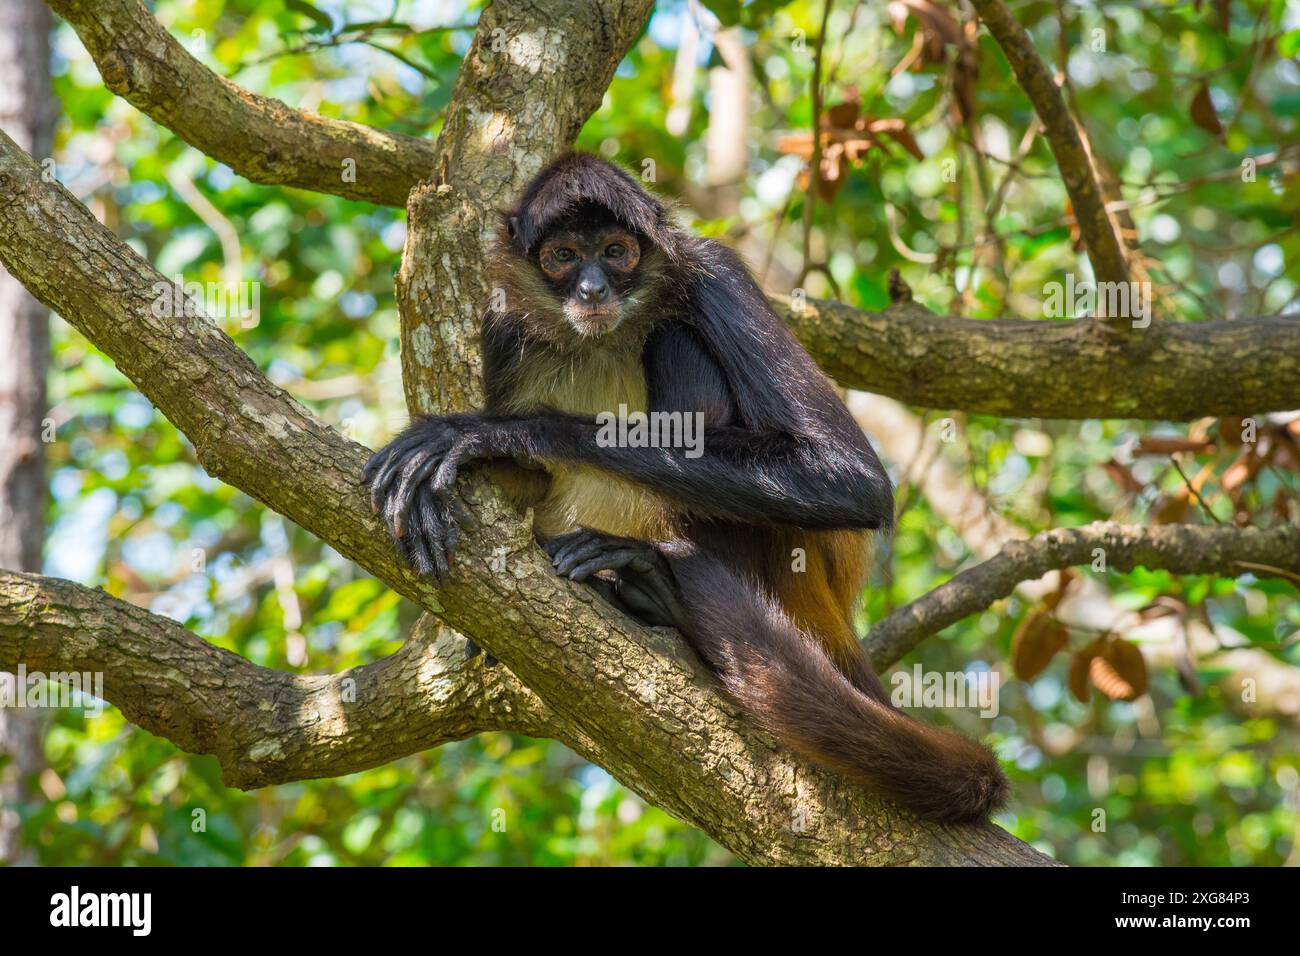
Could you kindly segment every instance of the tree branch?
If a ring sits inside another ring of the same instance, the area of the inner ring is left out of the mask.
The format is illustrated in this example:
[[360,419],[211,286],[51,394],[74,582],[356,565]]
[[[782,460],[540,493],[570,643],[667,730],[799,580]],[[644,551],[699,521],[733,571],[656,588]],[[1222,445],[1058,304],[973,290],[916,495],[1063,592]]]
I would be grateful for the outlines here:
[[910,301],[899,303],[882,312],[861,311],[839,303],[808,300],[797,313],[786,298],[773,297],[779,311],[818,364],[841,385],[886,395],[910,404],[1000,416],[1071,419],[1128,418],[1180,421],[1207,416],[1248,416],[1300,407],[1300,318],[1279,316],[1218,321],[1155,323],[1121,342],[1094,334],[1091,321],[981,320],[937,315]]
[[972,4],[1007,58],[1021,87],[1037,113],[1062,176],[1097,282],[1129,282],[1128,264],[1109,216],[1093,169],[1075,124],[1050,71],[1038,54],[1029,35],[1000,0],[972,0]]
[[105,697],[133,723],[192,753],[214,754],[227,784],[247,789],[290,780],[336,776],[368,768],[483,731],[509,729],[540,736],[547,732],[547,710],[506,668],[485,666],[483,655],[467,658],[465,641],[444,631],[415,632],[400,651],[381,661],[330,676],[296,675],[255,665],[236,654],[213,646],[173,621],[70,581],[0,570],[0,670],[23,666],[50,674],[75,672],[103,675]]
[[[99,68],[106,86],[190,144],[254,182],[287,185],[390,206],[404,206],[411,187],[433,169],[435,153],[431,142],[291,108],[279,100],[252,93],[211,71],[183,48],[138,0],[46,0],[74,28]],[[344,181],[344,162],[355,162],[355,182]]]
[[1079,528],[1050,530],[1025,541],[1008,542],[995,557],[967,570],[917,600],[897,610],[871,628],[864,644],[877,670],[892,665],[928,636],[1009,596],[1020,582],[1037,578],[1053,570],[1094,563],[1099,548],[1108,570],[1127,572],[1139,566],[1185,574],[1300,573],[1300,529],[1286,524],[1269,530],[1223,526],[1164,525],[1149,528],[1126,526],[1112,522],[1097,522]]

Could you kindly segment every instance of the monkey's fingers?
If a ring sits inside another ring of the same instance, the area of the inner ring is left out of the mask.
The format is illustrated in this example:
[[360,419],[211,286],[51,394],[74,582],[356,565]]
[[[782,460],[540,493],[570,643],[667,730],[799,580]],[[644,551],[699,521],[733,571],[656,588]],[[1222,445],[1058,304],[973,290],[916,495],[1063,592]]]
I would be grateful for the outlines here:
[[423,460],[424,449],[417,446],[404,450],[394,450],[376,471],[370,484],[372,503],[378,509],[382,509],[384,501],[388,498],[395,481],[409,468]]
[[590,575],[605,570],[620,572],[634,562],[639,556],[639,552],[625,549],[613,548],[602,550],[583,561],[568,565],[567,569],[559,571],[575,581],[585,581]]
[[[652,566],[649,571],[626,573],[619,577],[622,582],[633,583],[646,593],[655,603],[665,624],[676,627],[680,630],[687,631],[685,611],[675,579],[667,563],[644,562]],[[643,562],[635,561],[632,567],[639,568]]]
[[431,578],[440,583],[445,579],[448,569],[447,559],[443,545],[445,530],[441,517],[436,507],[428,507],[421,496],[417,496],[405,534],[400,540],[409,561],[420,575]]
[[580,529],[573,532],[569,532],[541,542],[540,546],[553,560],[557,558],[559,554],[567,544],[572,542],[578,537],[587,533],[585,529]]
[[583,528],[557,537],[546,543],[545,547],[552,560],[557,573],[564,574],[578,563],[590,556],[594,548],[608,540],[608,536],[601,535],[588,529]]
[[425,419],[413,425],[368,461],[366,468],[368,474],[367,483],[371,486],[372,504],[379,511],[381,499],[386,496],[392,483],[413,464],[412,457],[428,455],[439,461],[451,446],[458,433],[454,426],[441,419]]
[[402,459],[385,465],[376,477],[371,486],[372,501],[384,516],[394,536],[400,537],[403,532],[406,517],[412,505],[416,489],[428,475],[436,470],[442,459],[441,454],[431,447],[418,447],[406,452]]
[[655,586],[651,580],[633,576],[620,576],[617,586],[617,591],[620,603],[634,619],[646,626],[662,626],[675,627],[683,631],[684,611],[680,602],[674,594],[667,593]]
[[445,531],[444,545],[448,561],[451,561],[459,545],[461,536],[459,515],[463,513],[463,510],[457,501],[453,500],[448,508],[448,502],[442,499],[434,498],[438,505],[445,509],[444,523]]
[[416,497],[416,509],[419,513],[421,522],[430,528],[430,550],[438,567],[437,579],[441,581],[446,578],[460,541],[460,525],[456,517],[455,510],[427,484],[422,485]]
[[[459,546],[461,534],[459,525],[454,509],[448,506],[448,502],[430,490],[426,494],[430,507],[436,510],[439,517],[441,528],[440,544],[445,563],[449,569]],[[445,571],[443,577],[447,576]]]
[[425,443],[427,437],[414,425],[370,457],[363,471],[364,480],[369,483],[377,478],[389,466],[399,464],[407,452]]
[[429,545],[430,537],[421,524],[419,527],[413,526],[409,529],[407,534],[398,540],[403,553],[408,562],[420,576],[437,578],[437,564]]
[[372,479],[375,473],[383,463],[387,449],[386,448],[372,453],[364,465],[361,480],[362,485],[368,484]]
[[578,581],[584,580],[592,574],[602,570],[618,571],[643,558],[648,547],[646,543],[637,540],[604,535],[596,532],[588,532],[567,543],[553,559],[557,572]]
[[430,480],[430,484],[434,491],[445,497],[449,496],[454,486],[459,473],[459,465],[474,457],[474,447],[472,442],[466,439],[462,439],[457,441],[442,459]]
[[[583,528],[558,537],[547,544],[547,550],[551,557],[558,573],[571,576],[571,572],[581,565],[595,559],[602,554],[612,556],[617,552],[625,552],[618,567],[625,566],[626,562],[653,548],[648,543],[635,539],[610,535],[589,529]],[[610,565],[606,570],[615,570],[616,566]]]
[[395,488],[390,490],[387,505],[398,522],[398,529],[395,533],[399,535],[406,519],[415,505],[419,489],[429,476],[440,465],[441,459],[438,455],[417,452],[411,455],[406,466],[399,472],[400,478]]
[[394,538],[400,539],[405,536],[407,528],[407,513],[400,510],[398,498],[393,493],[378,496],[380,518],[388,528]]
[[440,583],[447,578],[452,560],[459,540],[459,531],[454,518],[444,503],[425,484],[420,486],[415,498],[414,512],[420,524],[433,565],[431,576]]

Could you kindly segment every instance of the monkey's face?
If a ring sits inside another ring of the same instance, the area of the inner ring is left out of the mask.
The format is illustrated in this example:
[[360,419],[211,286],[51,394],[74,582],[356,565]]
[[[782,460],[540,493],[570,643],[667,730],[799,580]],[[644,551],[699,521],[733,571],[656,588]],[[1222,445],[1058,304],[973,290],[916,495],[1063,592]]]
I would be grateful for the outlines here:
[[552,291],[560,303],[564,317],[578,335],[584,338],[602,337],[618,327],[640,282],[638,268],[641,258],[641,247],[635,235],[619,224],[594,222],[589,224],[560,226],[546,236],[538,248],[538,264]]

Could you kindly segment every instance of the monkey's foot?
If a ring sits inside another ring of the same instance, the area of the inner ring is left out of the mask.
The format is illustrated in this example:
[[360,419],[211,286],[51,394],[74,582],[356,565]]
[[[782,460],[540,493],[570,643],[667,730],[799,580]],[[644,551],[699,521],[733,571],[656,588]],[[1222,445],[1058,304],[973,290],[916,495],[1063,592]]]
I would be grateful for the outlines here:
[[[587,529],[580,529],[544,543],[543,547],[552,558],[556,571],[572,580],[589,583],[608,599],[642,623],[651,626],[669,626],[684,630],[686,618],[676,582],[668,562],[652,543],[637,539],[614,536]],[[610,583],[590,576],[603,571],[613,572],[612,591]]]

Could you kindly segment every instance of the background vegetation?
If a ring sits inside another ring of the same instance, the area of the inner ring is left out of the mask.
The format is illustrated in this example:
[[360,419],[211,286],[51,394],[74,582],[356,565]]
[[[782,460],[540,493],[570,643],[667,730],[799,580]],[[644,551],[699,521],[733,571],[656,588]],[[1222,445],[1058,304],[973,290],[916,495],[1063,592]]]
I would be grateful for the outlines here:
[[[663,0],[578,143],[635,167],[653,158],[659,190],[680,198],[695,228],[736,241],[777,292],[798,286],[866,308],[884,307],[889,270],[898,268],[920,301],[939,311],[974,316],[1043,316],[1043,283],[1086,271],[1055,164],[1041,138],[1027,138],[1034,114],[996,47],[959,4],[837,2],[826,33],[822,121],[845,150],[823,158],[819,201],[808,211],[799,184],[815,112],[809,84],[823,7],[818,1],[687,4]],[[1297,786],[1300,781],[1300,610],[1293,581],[1175,576],[1160,572],[1089,574],[1116,607],[1144,612],[1121,636],[1145,650],[1150,690],[1131,701],[1070,695],[1067,657],[1100,633],[1072,625],[1067,649],[1030,682],[1012,678],[1012,637],[1045,604],[1017,596],[923,644],[901,667],[999,669],[1005,678],[999,717],[953,716],[967,732],[990,734],[1013,775],[1015,800],[997,822],[1060,860],[1075,864],[1275,864],[1300,862]],[[730,855],[554,742],[491,733],[363,773],[242,793],[222,787],[216,764],[134,728],[111,706],[98,718],[61,710],[49,719],[39,794],[21,809],[23,841],[43,864],[726,864]],[[1130,248],[1165,309],[1188,320],[1300,311],[1299,4],[1226,0],[1219,3],[1010,3],[1044,54],[1068,72],[1068,96],[1127,206]],[[61,439],[49,448],[52,501],[44,572],[107,588],[265,666],[331,673],[393,652],[416,615],[399,597],[305,532],[203,472],[186,440],[81,336],[56,319],[50,396]],[[191,148],[108,91],[75,35],[61,23],[55,40],[55,91],[63,107],[55,154],[59,178],[164,274],[217,281],[231,265],[261,284],[261,323],[229,332],[272,378],[355,439],[376,447],[404,423],[392,279],[404,240],[404,211],[250,183]],[[935,432],[954,426],[936,454],[995,519],[1029,533],[1111,517],[1130,523],[1296,522],[1300,505],[1300,432],[1282,416],[1260,423],[1271,438],[1243,452],[1238,423],[1008,420],[913,410]],[[158,2],[155,13],[203,62],[251,89],[329,115],[421,135],[436,134],[479,7],[455,2],[200,2]],[[926,494],[915,461],[892,461],[903,514],[889,555],[865,602],[864,626],[972,562],[978,548]],[[708,140],[715,115],[716,30],[733,23],[752,73],[740,187],[712,184]],[[1220,657],[1178,649],[1196,637],[1247,650],[1260,695],[1245,700]],[[684,36],[699,36],[696,55],[682,67]],[[1242,182],[1242,157],[1258,158],[1258,176]],[[226,229],[240,243],[235,264],[220,239]],[[1159,438],[1183,441],[1176,456],[1160,452]],[[184,187],[190,183],[220,211],[215,216]],[[493,811],[504,807],[512,824],[497,833]],[[193,810],[206,811],[206,832],[193,832]]]

